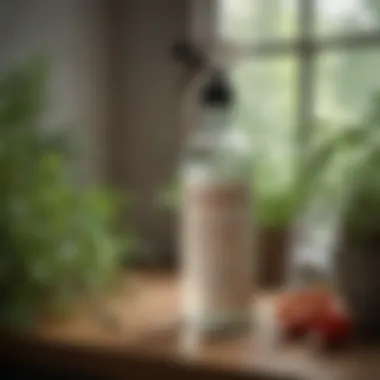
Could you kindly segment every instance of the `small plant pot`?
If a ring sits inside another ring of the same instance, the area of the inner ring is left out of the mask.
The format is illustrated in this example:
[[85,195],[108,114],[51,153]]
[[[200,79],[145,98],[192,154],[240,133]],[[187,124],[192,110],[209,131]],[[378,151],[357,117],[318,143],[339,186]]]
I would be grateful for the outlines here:
[[259,256],[258,261],[259,268],[258,273],[259,278],[258,281],[260,287],[265,288],[279,288],[285,284],[285,274],[288,257],[287,256],[288,250],[289,234],[287,228],[281,229],[266,229],[257,234],[257,244],[256,249]]
[[342,249],[337,254],[337,259],[336,263],[338,284],[340,291],[353,318],[357,335],[359,339],[376,341],[380,343],[380,247],[363,248],[350,246]]

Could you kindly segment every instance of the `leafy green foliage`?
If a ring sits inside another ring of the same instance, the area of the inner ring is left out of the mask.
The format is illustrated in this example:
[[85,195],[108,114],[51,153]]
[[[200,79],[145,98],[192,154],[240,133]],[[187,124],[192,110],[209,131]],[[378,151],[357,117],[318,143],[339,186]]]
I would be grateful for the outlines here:
[[[287,229],[312,198],[316,188],[324,193],[324,199],[329,203],[329,198],[334,199],[338,186],[348,186],[351,194],[346,213],[346,218],[353,230],[361,234],[371,234],[380,224],[380,146],[378,142],[378,129],[380,125],[380,95],[375,94],[364,121],[358,125],[347,126],[334,133],[323,137],[311,148],[305,160],[300,166],[298,171],[294,170],[293,175],[284,186],[274,186],[271,177],[274,171],[268,170],[269,179],[265,185],[265,166],[262,161],[254,165],[252,184],[254,193],[253,214],[259,228]],[[162,205],[171,209],[178,207],[179,201],[179,181],[173,181],[162,195],[160,199]],[[333,167],[333,178],[326,178],[326,174]],[[319,121],[322,126],[328,122]],[[255,160],[260,160],[261,156],[257,156]]]
[[3,321],[16,323],[31,322],[33,317],[47,311],[53,306],[70,303],[82,295],[106,290],[118,271],[121,261],[133,248],[134,239],[131,233],[125,235],[117,232],[118,213],[125,210],[121,197],[105,189],[87,189],[76,186],[71,179],[69,166],[66,161],[69,141],[62,135],[41,133],[41,121],[46,104],[46,88],[48,65],[47,60],[35,60],[15,69],[0,80],[0,317]]
[[344,209],[343,223],[356,243],[361,244],[379,233],[380,213],[380,148],[379,139],[380,117],[380,99],[379,94],[375,93],[372,98],[366,114],[361,123],[354,126],[347,126],[337,133],[322,141],[311,154],[302,174],[299,178],[299,199],[297,213],[311,198],[314,187],[324,181],[323,175],[338,161],[333,171],[335,177],[333,181],[325,181],[325,188],[322,187],[322,191],[327,190],[325,197],[327,202],[334,197],[328,193],[328,185],[336,195],[339,186],[346,188],[345,191],[341,192],[342,196],[348,195]]

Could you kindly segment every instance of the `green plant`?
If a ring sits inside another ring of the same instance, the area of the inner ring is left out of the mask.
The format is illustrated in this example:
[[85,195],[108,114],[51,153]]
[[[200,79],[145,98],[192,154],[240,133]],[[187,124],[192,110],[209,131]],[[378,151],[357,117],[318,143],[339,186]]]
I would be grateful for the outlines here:
[[[378,141],[380,124],[380,94],[375,94],[372,99],[366,115],[360,124],[347,126],[339,132],[321,141],[310,154],[303,171],[299,177],[295,192],[298,197],[296,212],[300,212],[312,199],[316,188],[322,195],[323,202],[331,208],[337,207],[337,197],[344,197],[343,203],[342,228],[350,234],[351,240],[360,245],[379,234],[380,212],[380,145]],[[330,171],[333,177],[326,175]]]
[[[271,166],[266,171],[265,160],[260,157],[256,157],[252,172],[253,206],[252,213],[258,227],[262,229],[285,229],[290,228],[299,214],[315,194],[315,190],[318,186],[318,191],[323,192],[326,199],[345,183],[353,189],[352,204],[347,212],[358,223],[364,214],[358,210],[353,212],[353,204],[358,202],[353,197],[358,195],[367,180],[378,177],[367,173],[373,165],[372,161],[378,157],[377,162],[380,171],[380,152],[376,155],[371,144],[376,128],[380,123],[379,102],[375,99],[372,109],[361,125],[347,126],[339,132],[320,138],[309,150],[307,155],[303,160],[294,158],[293,175],[281,186],[274,186],[271,178],[277,170],[279,175],[283,167],[282,162],[276,167]],[[173,210],[178,208],[180,193],[178,180],[176,179],[160,194],[159,201],[163,206]],[[328,122],[319,121],[320,127],[328,130]],[[326,179],[326,174],[332,168],[334,178]],[[360,177],[355,177],[355,183],[348,183],[359,171]],[[354,163],[359,157],[363,157],[358,163]],[[376,165],[370,170],[377,170]]]
[[131,252],[135,236],[130,232],[121,234],[117,231],[118,213],[124,209],[122,198],[106,189],[78,187],[73,182],[67,160],[70,156],[69,141],[62,133],[43,132],[41,127],[43,114],[46,108],[46,86],[49,72],[47,60],[37,59],[16,68],[0,79],[0,320],[15,323],[32,322],[33,318],[56,307],[69,304],[83,295],[105,291],[115,277],[123,258]]

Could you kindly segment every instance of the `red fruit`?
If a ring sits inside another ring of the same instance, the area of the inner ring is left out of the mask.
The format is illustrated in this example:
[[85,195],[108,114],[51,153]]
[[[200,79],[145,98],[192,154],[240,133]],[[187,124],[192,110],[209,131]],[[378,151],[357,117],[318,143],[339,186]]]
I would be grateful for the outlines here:
[[276,311],[279,324],[287,335],[297,336],[306,334],[313,326],[315,321],[322,312],[326,309],[326,305],[330,302],[331,295],[325,291],[317,290],[304,290],[285,294],[279,299]]
[[352,322],[347,312],[341,306],[337,297],[328,291],[319,289],[314,289],[283,294],[280,298],[276,306],[276,315],[279,324],[286,336],[301,336],[310,334],[319,337],[319,340],[328,346],[340,344],[347,339],[352,329]]
[[322,335],[327,344],[332,345],[340,344],[347,339],[351,332],[352,328],[352,322],[347,312],[338,305],[337,301],[329,303],[323,313],[321,313],[314,323],[313,330]]

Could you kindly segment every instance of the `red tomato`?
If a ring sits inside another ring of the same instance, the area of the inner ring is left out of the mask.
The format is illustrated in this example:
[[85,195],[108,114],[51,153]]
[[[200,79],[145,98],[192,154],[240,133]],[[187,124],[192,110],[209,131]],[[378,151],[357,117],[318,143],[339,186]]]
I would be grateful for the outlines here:
[[276,310],[278,322],[285,332],[291,335],[302,335],[308,332],[319,318],[320,315],[323,314],[327,304],[331,302],[331,294],[325,291],[317,290],[305,290],[285,294],[279,299]]
[[317,289],[308,290],[286,293],[279,298],[276,307],[276,314],[278,322],[284,333],[288,336],[302,336],[310,333],[317,336],[328,345],[334,345],[342,343],[348,336],[352,329],[352,322],[347,312],[343,309],[339,303],[339,299],[329,291]]
[[327,304],[325,309],[323,313],[321,313],[314,323],[313,330],[317,332],[322,335],[327,344],[338,344],[344,341],[349,335],[352,329],[352,322],[347,312],[343,309],[337,304],[338,300],[336,298],[335,301]]

